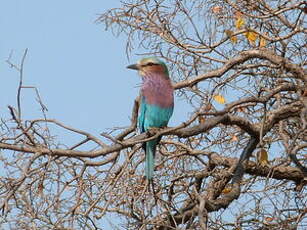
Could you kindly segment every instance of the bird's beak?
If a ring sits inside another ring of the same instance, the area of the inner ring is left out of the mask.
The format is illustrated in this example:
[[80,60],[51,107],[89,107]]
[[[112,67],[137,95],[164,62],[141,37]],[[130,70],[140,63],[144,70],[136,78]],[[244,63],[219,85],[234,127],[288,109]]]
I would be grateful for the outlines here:
[[139,66],[137,64],[134,64],[127,66],[128,69],[139,70]]

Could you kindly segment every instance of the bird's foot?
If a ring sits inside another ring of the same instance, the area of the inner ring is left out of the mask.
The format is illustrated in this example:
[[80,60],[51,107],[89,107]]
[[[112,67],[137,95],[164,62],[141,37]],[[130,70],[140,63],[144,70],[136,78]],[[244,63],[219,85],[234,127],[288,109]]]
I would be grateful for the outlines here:
[[150,127],[148,131],[150,135],[154,135],[160,131],[161,130],[163,129],[156,127],[151,127],[151,129]]

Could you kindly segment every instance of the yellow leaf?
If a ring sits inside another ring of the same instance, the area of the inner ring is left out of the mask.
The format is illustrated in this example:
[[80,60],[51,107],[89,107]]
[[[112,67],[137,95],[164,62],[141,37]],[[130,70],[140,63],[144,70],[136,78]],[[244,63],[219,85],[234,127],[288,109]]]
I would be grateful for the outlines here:
[[235,23],[236,28],[239,29],[245,24],[245,21],[242,17],[238,17]]
[[250,31],[244,33],[246,37],[250,43],[255,44],[255,42],[257,39],[258,38],[258,34],[254,32]]
[[266,39],[264,37],[260,37],[260,42],[259,47],[262,48],[266,46]]
[[232,43],[236,44],[238,40],[236,36],[232,36],[230,39]]
[[265,221],[270,222],[271,222],[275,219],[272,217],[265,217]]
[[236,44],[238,39],[237,38],[236,36],[233,36],[233,31],[229,30],[225,30],[226,35],[228,36],[233,44]]
[[232,188],[231,186],[227,186],[222,190],[222,194],[229,194],[227,193],[231,192]]
[[266,150],[262,148],[263,149],[260,149],[257,155],[258,164],[260,164],[262,166],[267,166],[269,165],[268,158],[268,154]]
[[226,100],[225,99],[222,95],[214,95],[214,97],[213,97],[215,101],[221,104],[225,104]]

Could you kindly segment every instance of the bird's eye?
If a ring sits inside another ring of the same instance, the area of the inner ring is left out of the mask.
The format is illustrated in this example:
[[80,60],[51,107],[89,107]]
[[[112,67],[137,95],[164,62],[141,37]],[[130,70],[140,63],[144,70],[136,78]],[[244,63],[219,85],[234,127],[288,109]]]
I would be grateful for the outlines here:
[[158,64],[151,62],[149,62],[145,64],[140,65],[142,66],[140,67],[144,67],[151,66],[158,65]]

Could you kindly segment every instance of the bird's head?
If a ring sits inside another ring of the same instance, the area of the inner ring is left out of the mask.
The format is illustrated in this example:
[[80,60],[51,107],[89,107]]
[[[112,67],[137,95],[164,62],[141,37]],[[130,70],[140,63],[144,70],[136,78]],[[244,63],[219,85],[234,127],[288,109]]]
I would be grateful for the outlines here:
[[141,76],[146,76],[147,73],[152,73],[154,72],[163,74],[168,76],[168,69],[165,63],[157,58],[155,57],[148,57],[140,60],[135,64],[134,64],[127,66],[127,68],[135,70],[139,70],[138,71]]

